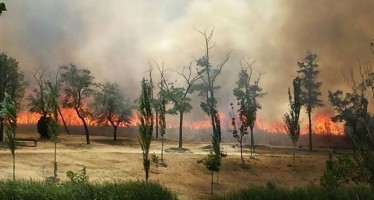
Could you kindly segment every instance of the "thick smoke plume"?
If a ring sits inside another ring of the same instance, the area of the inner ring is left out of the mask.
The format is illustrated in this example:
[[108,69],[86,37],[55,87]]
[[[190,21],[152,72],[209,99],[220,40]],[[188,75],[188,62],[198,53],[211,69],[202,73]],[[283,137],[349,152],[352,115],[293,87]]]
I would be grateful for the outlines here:
[[[342,73],[348,73],[348,69],[357,67],[359,62],[365,64],[370,58],[369,42],[374,38],[374,1],[370,0],[353,1],[349,0],[332,1],[316,0],[281,1],[243,0],[209,0],[205,1],[191,0],[176,1],[172,0],[137,1],[123,0],[93,1],[51,0],[17,1],[6,0],[7,10],[0,18],[0,50],[17,59],[32,83],[31,71],[38,66],[54,69],[61,65],[73,63],[82,68],[89,69],[99,82],[110,81],[119,83],[128,97],[134,99],[138,96],[140,88],[139,83],[142,77],[148,76],[149,65],[164,63],[165,67],[180,70],[191,63],[195,68],[195,60],[204,54],[203,38],[195,29],[203,31],[215,28],[213,40],[215,46],[211,51],[213,64],[218,64],[230,50],[230,58],[218,83],[222,86],[219,93],[222,112],[228,112],[230,102],[236,101],[232,93],[240,67],[240,60],[249,58],[254,61],[255,72],[264,73],[261,79],[261,85],[268,94],[260,101],[263,107],[258,116],[265,120],[280,121],[287,107],[287,88],[291,86],[292,79],[296,74],[297,64],[309,51],[318,54],[321,73],[323,99],[326,106],[320,112],[332,112],[326,97],[327,91],[346,87]],[[191,116],[201,115],[198,97],[196,98]],[[169,74],[169,81],[178,79],[177,74]]]

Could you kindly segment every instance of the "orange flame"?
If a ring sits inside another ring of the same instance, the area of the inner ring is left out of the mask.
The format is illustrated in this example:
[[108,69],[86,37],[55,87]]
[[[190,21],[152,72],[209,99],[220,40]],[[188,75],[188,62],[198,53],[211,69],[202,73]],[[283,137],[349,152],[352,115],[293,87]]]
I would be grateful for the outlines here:
[[[322,134],[343,135],[344,131],[344,125],[341,123],[337,123],[333,122],[329,116],[324,114],[317,114],[313,117],[312,126],[313,124],[312,130],[314,134]],[[283,122],[267,122],[257,117],[255,127],[265,132],[272,133],[286,133],[285,126]],[[78,126],[83,125],[81,120],[78,117],[74,109],[67,108],[63,108],[61,111],[67,125],[70,126]],[[197,121],[183,122],[183,128],[186,128],[198,130],[211,129],[211,124],[210,117],[205,116],[203,120]],[[27,111],[21,111],[18,115],[17,120],[18,124],[37,124],[38,121],[41,115],[36,113],[31,113]],[[133,127],[139,125],[139,119],[136,113],[137,112],[133,112],[129,123],[120,125],[125,128],[126,126]],[[222,128],[230,128],[230,121],[228,116],[223,113],[219,113]],[[180,123],[176,122],[174,123],[167,123],[167,128],[178,128]],[[301,129],[301,134],[308,134],[308,126],[306,125]],[[97,125],[93,120],[87,119],[88,125]],[[61,124],[62,122],[60,119],[59,121]]]

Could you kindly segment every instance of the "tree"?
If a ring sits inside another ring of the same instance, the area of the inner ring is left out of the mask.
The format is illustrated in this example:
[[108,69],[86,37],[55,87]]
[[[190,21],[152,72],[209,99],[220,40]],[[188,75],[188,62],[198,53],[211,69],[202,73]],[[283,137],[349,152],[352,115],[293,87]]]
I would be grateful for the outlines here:
[[161,163],[164,163],[163,154],[163,142],[164,136],[166,132],[166,117],[165,119],[166,111],[166,99],[161,94],[160,100],[159,117],[159,130],[161,137]]
[[52,83],[47,81],[46,83],[48,87],[46,89],[46,96],[47,106],[48,104],[47,111],[46,109],[49,119],[50,119],[48,125],[48,133],[50,138],[54,144],[54,175],[55,181],[57,178],[57,145],[59,132],[58,113],[58,101],[57,103],[58,95],[58,85],[52,85]]
[[149,71],[149,81],[151,88],[151,106],[153,107],[155,114],[155,138],[158,139],[159,131],[159,115],[160,103],[160,99],[154,97],[154,89],[155,87],[153,82],[152,73],[153,69],[152,66],[150,66]]
[[153,130],[153,115],[151,105],[151,93],[152,87],[150,83],[146,80],[145,81],[144,77],[141,83],[141,94],[139,99],[138,116],[140,121],[139,128],[139,142],[142,150],[143,160],[143,165],[145,172],[145,176],[146,182],[148,179],[150,166],[149,151],[152,138]]
[[245,69],[241,63],[241,71],[239,74],[239,78],[237,82],[237,87],[233,91],[234,96],[236,96],[238,103],[240,107],[238,111],[239,111],[239,119],[241,122],[240,133],[244,135],[247,131],[248,127],[250,128],[251,136],[251,157],[254,150],[254,140],[253,131],[257,116],[257,110],[262,108],[257,99],[265,95],[265,93],[261,93],[262,89],[259,85],[260,77],[261,79],[261,73],[251,84],[252,74],[253,71],[250,63],[246,60],[246,67]]
[[[19,110],[24,93],[24,90],[27,84],[24,80],[24,76],[22,72],[21,73],[19,68],[18,63],[14,58],[8,57],[6,54],[2,53],[0,55],[0,102],[4,101],[5,93],[7,93],[15,104],[17,110]],[[4,121],[3,117],[0,117],[0,141],[3,141],[4,129]],[[2,109],[1,105],[0,109]]]
[[0,15],[4,12],[2,11],[7,11],[5,4],[6,3],[1,2],[0,5]]
[[183,121],[185,113],[189,113],[192,109],[192,105],[190,103],[191,99],[187,95],[193,92],[193,86],[198,79],[201,77],[197,74],[193,75],[192,71],[191,64],[187,67],[184,67],[182,72],[174,71],[177,73],[184,79],[186,86],[184,87],[176,87],[174,82],[167,82],[164,74],[166,70],[162,66],[162,70],[158,65],[161,77],[161,87],[162,87],[161,91],[163,96],[169,101],[173,102],[173,108],[168,111],[168,113],[175,114],[179,113],[179,141],[178,145],[179,149],[183,149]]
[[5,125],[6,143],[10,150],[12,155],[13,161],[13,182],[15,179],[15,151],[16,147],[15,142],[15,137],[17,125],[17,109],[15,103],[9,95],[5,92],[3,101],[0,104],[1,109],[0,110],[0,115]]
[[[209,33],[200,31],[197,31],[204,37],[205,47],[205,55],[197,60],[198,74],[202,82],[194,86],[195,90],[199,90],[199,96],[203,97],[203,101],[200,105],[203,111],[206,112],[211,119],[212,131],[212,148],[207,156],[202,160],[197,162],[202,163],[212,172],[212,179],[213,177],[213,173],[217,171],[217,177],[220,169],[221,163],[221,158],[225,156],[220,147],[221,137],[221,132],[220,117],[217,108],[217,101],[215,97],[215,91],[218,87],[215,84],[216,79],[221,72],[223,67],[230,57],[227,54],[225,59],[216,67],[213,67],[210,61],[210,51],[214,46],[210,45],[210,41],[213,36],[214,28]],[[211,193],[213,193],[213,183],[211,186]]]
[[[38,131],[41,135],[41,137],[48,137],[48,126],[47,122],[50,120],[47,117],[49,107],[48,103],[46,99],[47,97],[46,92],[48,87],[47,82],[52,84],[52,82],[46,80],[53,80],[54,78],[53,88],[55,88],[57,96],[57,101],[59,96],[58,94],[61,87],[61,79],[59,79],[60,71],[61,67],[55,74],[55,77],[46,77],[46,70],[38,66],[33,74],[36,85],[33,89],[33,94],[28,95],[29,105],[29,111],[33,113],[38,113],[42,115],[39,120],[37,125],[38,127]],[[57,110],[61,118],[67,133],[70,134],[63,116],[61,110],[57,104]]]
[[107,125],[109,122],[113,129],[113,138],[116,142],[117,134],[117,129],[119,125],[123,124],[127,125],[130,121],[132,112],[131,111],[131,105],[129,100],[125,100],[124,96],[121,91],[119,87],[116,83],[112,83],[106,82],[106,83],[99,85],[100,89],[94,93],[94,102],[91,106],[93,109],[95,114],[94,115],[96,119],[98,124],[103,125]]
[[312,53],[308,53],[306,57],[302,61],[298,63],[299,70],[297,71],[300,75],[302,89],[301,94],[302,98],[302,102],[306,109],[308,115],[309,143],[309,150],[313,150],[312,141],[312,122],[311,115],[314,108],[319,106],[323,106],[322,102],[319,98],[321,95],[320,88],[323,82],[318,82],[317,79],[319,73],[317,61],[317,55]]
[[293,81],[293,97],[290,88],[288,88],[289,104],[289,108],[288,112],[284,115],[283,120],[285,123],[285,128],[291,139],[293,144],[293,164],[295,161],[295,156],[296,144],[299,138],[300,132],[300,122],[299,122],[301,106],[302,106],[301,97],[301,83],[299,77],[296,77]]
[[85,118],[89,116],[90,113],[87,107],[87,103],[83,101],[92,95],[94,91],[92,87],[94,86],[93,81],[94,77],[90,75],[90,71],[83,69],[78,69],[75,65],[71,64],[70,65],[60,67],[65,71],[61,75],[64,85],[64,89],[65,95],[63,103],[64,107],[73,108],[76,112],[77,115],[81,120],[84,126],[86,136],[86,140],[87,144],[90,144],[89,133],[88,126]]

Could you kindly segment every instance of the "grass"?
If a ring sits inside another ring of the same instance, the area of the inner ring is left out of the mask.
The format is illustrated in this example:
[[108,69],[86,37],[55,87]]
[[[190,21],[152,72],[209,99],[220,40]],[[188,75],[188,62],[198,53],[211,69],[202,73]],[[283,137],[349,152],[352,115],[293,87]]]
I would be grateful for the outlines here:
[[250,188],[241,190],[234,192],[229,193],[225,195],[217,196],[212,197],[213,200],[248,200],[253,199],[260,200],[264,199],[265,200],[304,200],[349,200],[353,199],[368,200],[374,199],[374,188],[367,187],[363,186],[350,186],[348,187],[340,187],[335,190],[327,191],[322,190],[320,187],[296,188],[292,189],[274,188],[268,188],[264,187],[256,188]]
[[177,199],[175,194],[159,184],[154,182],[134,181],[123,182],[121,181],[116,182],[94,183],[70,183],[72,182],[63,183],[32,181],[34,180],[24,181],[14,181],[6,180],[4,181],[0,181],[0,199],[5,200],[16,200],[20,199],[37,200],[63,200],[67,199],[72,200],[83,200],[126,199],[136,200],[139,199],[163,199],[167,200],[172,199]]

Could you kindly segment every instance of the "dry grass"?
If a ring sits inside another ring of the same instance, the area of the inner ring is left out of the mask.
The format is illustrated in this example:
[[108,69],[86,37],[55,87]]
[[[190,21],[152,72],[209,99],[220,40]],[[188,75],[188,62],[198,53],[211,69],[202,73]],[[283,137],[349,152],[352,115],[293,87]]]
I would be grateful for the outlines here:
[[[296,163],[292,166],[292,149],[278,147],[258,146],[254,158],[249,158],[249,148],[244,149],[246,164],[241,164],[239,149],[233,147],[234,143],[224,143],[223,147],[229,156],[223,159],[222,169],[219,175],[219,183],[215,185],[215,190],[220,194],[250,186],[265,186],[269,181],[278,186],[290,188],[319,184],[319,178],[324,171],[327,154],[326,149],[319,149],[313,152],[298,149]],[[144,180],[141,151],[137,139],[134,135],[127,137],[121,136],[115,143],[109,136],[91,136],[91,145],[85,145],[85,139],[83,135],[71,135],[61,134],[57,152],[58,170],[58,176],[62,181],[67,180],[65,174],[67,170],[79,171],[83,166],[87,166],[87,173],[91,181],[120,180]],[[206,147],[209,143],[188,142],[183,144],[185,149],[179,151],[176,147],[178,141],[166,140],[164,157],[167,167],[159,167],[157,174],[155,169],[151,169],[150,180],[158,182],[176,192],[181,199],[204,199],[210,195],[210,175],[203,165],[198,165],[197,161],[205,156],[207,151]],[[53,143],[44,139],[38,139],[38,147],[20,147],[16,151],[16,178],[21,179],[33,179],[42,180],[53,174]],[[0,179],[11,179],[11,154],[4,144],[0,144]],[[30,137],[39,138],[36,133],[27,128],[18,132],[16,137]],[[160,154],[160,140],[153,140],[150,153]]]

